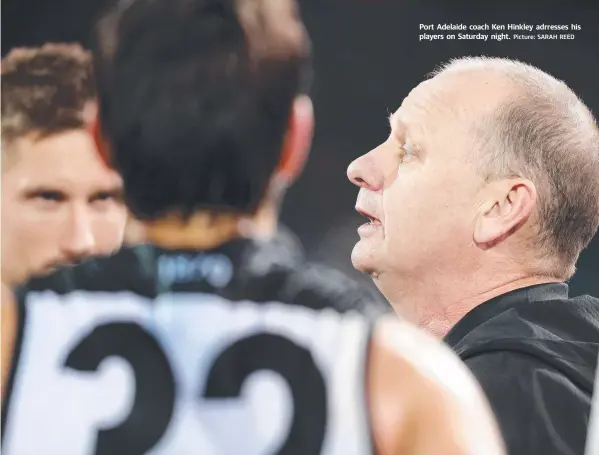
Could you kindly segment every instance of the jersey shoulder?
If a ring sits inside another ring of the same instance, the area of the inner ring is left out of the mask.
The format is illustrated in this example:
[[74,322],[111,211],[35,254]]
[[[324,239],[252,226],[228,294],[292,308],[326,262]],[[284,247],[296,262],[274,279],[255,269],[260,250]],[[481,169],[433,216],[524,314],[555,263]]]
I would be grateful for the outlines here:
[[308,261],[299,241],[288,229],[282,228],[274,239],[264,242],[254,242],[245,252],[241,259],[239,280],[236,284],[239,295],[247,296],[256,301],[273,300],[318,310],[328,308],[341,312],[356,311],[370,318],[374,318],[390,312],[390,307],[375,290],[351,278],[344,273],[325,264]]
[[313,308],[317,309],[331,307],[341,312],[356,311],[373,318],[390,312],[390,307],[380,296],[376,291],[357,281],[350,278],[342,272],[324,264],[312,262],[306,262],[303,267],[290,274],[285,284],[283,291],[289,295],[291,300],[295,302],[310,301]]
[[142,296],[151,297],[155,295],[156,281],[156,274],[155,249],[148,245],[138,245],[134,246],[126,246],[113,255],[89,259],[73,267],[62,267],[47,275],[34,277],[18,288],[16,294],[20,296],[30,292],[41,291],[50,291],[60,294],[66,294],[77,290],[86,291],[99,291],[108,292],[131,291]]

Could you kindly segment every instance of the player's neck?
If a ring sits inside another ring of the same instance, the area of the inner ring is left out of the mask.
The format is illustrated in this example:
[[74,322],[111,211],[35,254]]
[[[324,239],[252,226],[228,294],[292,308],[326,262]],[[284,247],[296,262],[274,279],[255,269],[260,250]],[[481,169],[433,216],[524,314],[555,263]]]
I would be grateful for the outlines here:
[[497,274],[486,275],[476,274],[465,280],[442,280],[436,279],[434,283],[421,283],[408,289],[404,289],[392,303],[396,303],[398,312],[401,313],[404,307],[408,306],[407,316],[420,327],[440,338],[444,337],[455,324],[474,308],[494,298],[514,290],[545,283],[558,282],[558,279],[539,275],[514,274],[510,276],[503,275],[500,280]]
[[277,221],[276,211],[271,210],[267,207],[262,207],[253,216],[231,213],[223,213],[217,214],[201,211],[194,213],[186,222],[177,216],[171,216],[143,224],[143,237],[145,241],[164,248],[171,249],[206,250],[213,249],[239,238],[262,237],[271,237],[276,233]]

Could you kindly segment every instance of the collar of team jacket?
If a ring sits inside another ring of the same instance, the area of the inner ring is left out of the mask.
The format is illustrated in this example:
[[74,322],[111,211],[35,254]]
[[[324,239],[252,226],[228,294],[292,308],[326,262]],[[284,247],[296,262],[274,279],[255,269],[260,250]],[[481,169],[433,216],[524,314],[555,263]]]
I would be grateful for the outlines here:
[[569,289],[567,284],[563,283],[550,283],[536,285],[514,290],[502,295],[496,297],[484,303],[479,305],[466,314],[449,332],[443,340],[452,347],[457,345],[467,334],[487,321],[517,305],[536,302],[568,299],[568,295]]

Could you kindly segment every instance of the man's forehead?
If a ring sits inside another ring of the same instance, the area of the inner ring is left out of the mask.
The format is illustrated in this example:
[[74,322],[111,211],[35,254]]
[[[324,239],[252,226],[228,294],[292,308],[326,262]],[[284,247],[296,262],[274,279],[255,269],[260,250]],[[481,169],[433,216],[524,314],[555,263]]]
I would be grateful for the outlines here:
[[395,131],[409,131],[419,127],[423,128],[425,124],[431,121],[433,117],[438,117],[451,114],[451,106],[447,105],[440,88],[431,83],[431,81],[425,81],[410,91],[408,95],[402,102],[400,106],[389,118],[391,128]]
[[97,154],[91,142],[87,140],[72,142],[59,140],[56,144],[49,143],[55,139],[37,141],[28,140],[21,143],[19,147],[14,149],[17,155],[16,159],[4,172],[4,177],[18,182],[18,187],[44,186],[56,189],[86,191],[94,187],[108,190],[122,185],[122,179],[115,171],[106,167]]
[[423,124],[441,122],[449,124],[471,121],[490,109],[504,99],[507,93],[505,81],[499,80],[492,75],[488,76],[483,73],[473,74],[461,73],[463,74],[441,74],[421,83],[413,89],[403,101],[400,107],[390,118],[391,128],[407,128],[413,123]]
[[122,178],[116,173],[86,173],[64,172],[58,168],[49,169],[46,173],[34,168],[30,168],[28,173],[21,172],[10,180],[18,183],[18,187],[24,190],[28,190],[32,188],[44,188],[47,190],[58,190],[69,193],[91,193],[99,191],[113,191],[122,188]]

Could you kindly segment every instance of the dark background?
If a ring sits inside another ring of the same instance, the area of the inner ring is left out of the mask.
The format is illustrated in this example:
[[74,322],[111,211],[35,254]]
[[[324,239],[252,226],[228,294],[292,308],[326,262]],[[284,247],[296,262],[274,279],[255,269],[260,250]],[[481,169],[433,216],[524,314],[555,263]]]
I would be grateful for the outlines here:
[[[357,190],[345,178],[345,169],[353,159],[385,140],[388,133],[387,115],[398,107],[408,92],[439,64],[452,58],[468,55],[484,55],[514,58],[533,64],[567,82],[591,108],[597,117],[599,113],[599,0],[544,1],[414,0],[303,0],[300,5],[314,44],[316,76],[313,94],[317,124],[312,156],[302,179],[289,193],[283,208],[283,221],[299,235],[310,257],[337,266],[361,280],[370,281],[353,270],[349,258],[351,249],[357,238],[356,229],[363,219],[353,211]],[[15,45],[39,45],[48,41],[78,41],[87,46],[94,17],[115,0],[3,0],[2,5],[2,55]],[[469,24],[580,24],[583,30],[577,32],[544,32],[549,33],[575,33],[575,40],[535,41],[418,41],[420,23],[425,24],[462,23]],[[573,294],[589,293],[599,297],[599,236],[582,255],[577,273],[570,283]]]

